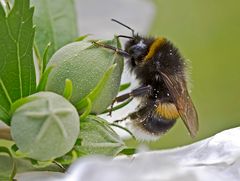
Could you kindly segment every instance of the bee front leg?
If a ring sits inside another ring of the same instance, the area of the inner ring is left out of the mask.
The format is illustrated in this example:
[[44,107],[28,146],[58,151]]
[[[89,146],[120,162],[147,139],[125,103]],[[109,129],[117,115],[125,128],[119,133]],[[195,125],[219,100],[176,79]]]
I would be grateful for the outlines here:
[[110,45],[104,44],[97,41],[91,41],[92,43],[98,46],[104,47],[104,48],[113,50],[114,51],[120,55],[126,58],[132,57],[127,52],[121,49],[114,47]]

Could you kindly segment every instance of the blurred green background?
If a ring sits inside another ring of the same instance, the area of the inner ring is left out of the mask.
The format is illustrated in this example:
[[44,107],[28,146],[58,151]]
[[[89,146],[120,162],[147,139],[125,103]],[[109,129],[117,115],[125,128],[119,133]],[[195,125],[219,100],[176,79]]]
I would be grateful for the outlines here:
[[[188,144],[215,134],[216,133],[229,128],[235,127],[240,125],[240,59],[240,0],[231,0],[227,1],[223,0],[203,0],[199,1],[185,0],[155,0],[156,10],[156,15],[151,30],[149,34],[154,35],[160,35],[168,38],[178,47],[185,58],[190,60],[190,70],[192,97],[199,114],[200,130],[198,136],[192,140],[180,119],[173,129],[172,129],[158,141],[147,143],[152,149],[167,148]],[[137,144],[137,142],[129,139],[126,143]]]

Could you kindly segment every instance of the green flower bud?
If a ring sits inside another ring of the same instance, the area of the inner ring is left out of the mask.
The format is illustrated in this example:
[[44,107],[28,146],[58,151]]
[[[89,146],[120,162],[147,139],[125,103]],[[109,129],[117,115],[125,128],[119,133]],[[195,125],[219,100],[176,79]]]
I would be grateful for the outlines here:
[[[100,113],[104,111],[112,102],[112,101],[116,96],[118,92],[121,78],[121,74],[123,69],[123,58],[115,52],[111,50],[93,45],[91,42],[85,41],[80,41],[69,44],[65,46],[56,52],[50,60],[47,66],[55,66],[48,78],[48,81],[46,86],[46,90],[55,92],[59,94],[63,94],[65,85],[65,80],[70,79],[73,84],[73,89],[72,96],[70,100],[75,105],[82,99],[90,93],[96,86],[110,66],[116,63],[116,66],[99,94],[96,99],[92,100],[92,113]],[[111,45],[115,47],[120,47],[118,40],[114,39],[110,41],[104,41],[100,43]]]
[[61,156],[70,151],[74,145],[79,134],[80,125],[79,122],[79,116],[74,106],[67,100],[63,97],[54,93],[50,92],[41,92],[32,95],[19,101],[18,105],[20,104],[14,112],[12,117],[11,124],[11,133],[12,137],[20,151],[27,154],[28,157],[39,160],[50,160]]

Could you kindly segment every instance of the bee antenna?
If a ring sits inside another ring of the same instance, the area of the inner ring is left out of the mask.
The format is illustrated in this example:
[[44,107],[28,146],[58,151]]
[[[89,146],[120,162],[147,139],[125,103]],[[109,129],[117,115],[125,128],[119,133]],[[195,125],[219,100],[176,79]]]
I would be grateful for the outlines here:
[[118,35],[117,38],[121,38],[134,39],[134,37],[122,35]]
[[134,30],[130,27],[126,25],[115,19],[111,19],[111,21],[115,22],[127,28],[132,31],[132,36],[134,36],[135,35]]

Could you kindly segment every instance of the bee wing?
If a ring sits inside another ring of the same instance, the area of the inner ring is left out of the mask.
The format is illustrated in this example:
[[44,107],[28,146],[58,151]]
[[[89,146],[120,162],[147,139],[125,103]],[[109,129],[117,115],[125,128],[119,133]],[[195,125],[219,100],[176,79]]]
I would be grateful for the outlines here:
[[184,77],[181,75],[174,75],[170,73],[166,72],[161,72],[164,81],[171,95],[180,115],[180,116],[184,122],[184,123],[192,137],[195,137],[197,133],[199,127],[198,120],[198,116],[194,105],[189,95]]

